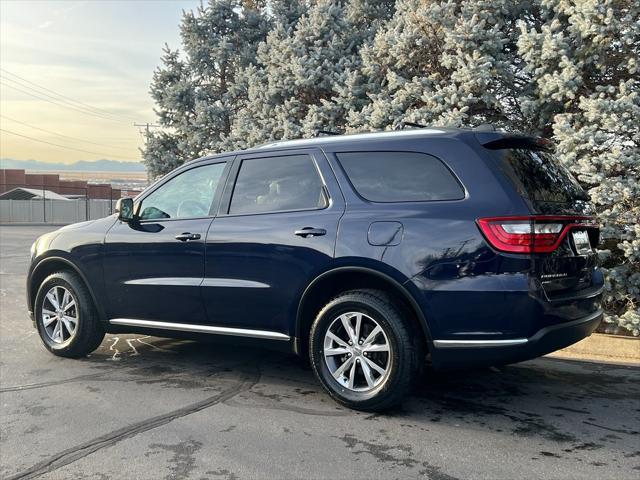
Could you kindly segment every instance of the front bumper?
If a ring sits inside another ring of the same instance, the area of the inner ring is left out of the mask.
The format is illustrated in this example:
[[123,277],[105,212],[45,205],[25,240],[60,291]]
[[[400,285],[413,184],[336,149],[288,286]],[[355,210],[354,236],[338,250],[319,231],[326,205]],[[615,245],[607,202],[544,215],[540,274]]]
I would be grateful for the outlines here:
[[571,345],[588,336],[598,327],[603,317],[603,309],[599,309],[593,313],[587,316],[567,322],[544,327],[529,338],[522,338],[499,340],[433,340],[432,363],[435,369],[456,369],[509,364],[535,358]]

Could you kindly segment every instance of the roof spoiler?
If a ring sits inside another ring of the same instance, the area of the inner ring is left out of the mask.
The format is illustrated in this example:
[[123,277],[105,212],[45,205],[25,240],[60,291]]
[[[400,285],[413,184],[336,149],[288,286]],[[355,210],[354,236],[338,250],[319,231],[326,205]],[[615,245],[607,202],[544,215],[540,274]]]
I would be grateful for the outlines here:
[[538,150],[551,150],[553,145],[551,140],[544,138],[494,131],[476,131],[474,134],[476,139],[483,147],[494,150],[513,148],[524,148]]

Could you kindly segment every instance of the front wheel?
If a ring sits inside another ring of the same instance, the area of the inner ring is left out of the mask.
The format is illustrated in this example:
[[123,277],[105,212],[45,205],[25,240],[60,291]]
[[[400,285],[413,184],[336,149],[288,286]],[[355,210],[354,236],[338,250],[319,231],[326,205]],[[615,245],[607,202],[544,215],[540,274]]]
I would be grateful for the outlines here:
[[387,409],[399,403],[409,391],[421,363],[421,344],[413,333],[413,324],[403,311],[382,292],[374,290],[358,290],[343,293],[328,303],[319,313],[312,326],[310,337],[310,354],[312,367],[321,384],[336,401],[350,408],[367,411],[378,411]]
[[76,358],[86,356],[99,346],[105,335],[104,330],[100,322],[90,295],[82,280],[74,273],[62,271],[49,275],[42,283],[36,296],[34,312],[38,332],[45,347],[52,353],[58,356]]

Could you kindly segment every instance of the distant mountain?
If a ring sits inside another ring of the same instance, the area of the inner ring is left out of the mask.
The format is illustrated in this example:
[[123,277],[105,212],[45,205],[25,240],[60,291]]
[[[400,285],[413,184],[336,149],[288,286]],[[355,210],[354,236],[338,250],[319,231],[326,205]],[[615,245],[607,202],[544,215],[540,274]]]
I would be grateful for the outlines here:
[[4,158],[0,160],[0,168],[7,169],[18,169],[44,171],[75,171],[98,172],[145,172],[145,166],[140,162],[129,162],[110,160],[105,159],[93,161],[80,161],[69,164],[44,162],[36,160],[19,160]]

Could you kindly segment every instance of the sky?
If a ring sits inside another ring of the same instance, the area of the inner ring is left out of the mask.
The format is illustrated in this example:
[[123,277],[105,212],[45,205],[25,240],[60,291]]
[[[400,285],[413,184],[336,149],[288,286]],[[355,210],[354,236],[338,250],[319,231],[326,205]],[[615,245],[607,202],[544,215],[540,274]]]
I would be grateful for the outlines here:
[[108,159],[126,161],[141,161],[139,149],[145,141],[139,130],[133,123],[154,123],[153,102],[148,92],[153,71],[159,64],[163,46],[167,42],[172,49],[180,46],[179,25],[183,10],[193,9],[200,4],[200,0],[42,0],[38,1],[0,0],[0,158],[70,163],[82,160]]

